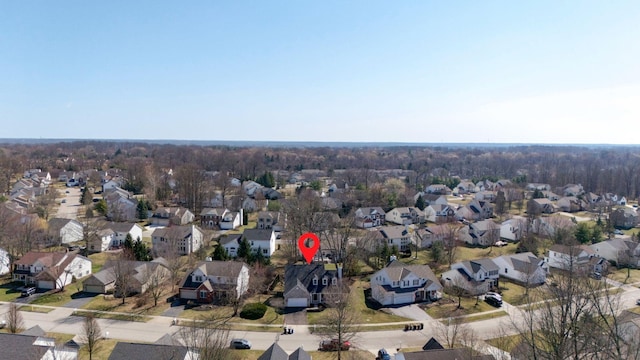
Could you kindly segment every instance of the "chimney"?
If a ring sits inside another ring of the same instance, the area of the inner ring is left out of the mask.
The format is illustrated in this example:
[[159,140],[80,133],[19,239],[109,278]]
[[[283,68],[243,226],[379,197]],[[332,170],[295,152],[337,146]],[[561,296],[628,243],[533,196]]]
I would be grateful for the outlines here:
[[337,273],[338,279],[342,279],[343,271],[343,269],[342,264],[338,264],[336,265],[337,269]]

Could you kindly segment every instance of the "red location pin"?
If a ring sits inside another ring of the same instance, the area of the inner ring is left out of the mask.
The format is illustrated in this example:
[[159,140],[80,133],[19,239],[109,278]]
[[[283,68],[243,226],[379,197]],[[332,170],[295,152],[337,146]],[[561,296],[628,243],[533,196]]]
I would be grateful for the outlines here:
[[[319,237],[313,233],[308,232],[300,236],[298,240],[298,246],[306,261],[310,264],[318,250],[320,245]],[[306,246],[306,240],[312,240],[313,244],[309,247]]]

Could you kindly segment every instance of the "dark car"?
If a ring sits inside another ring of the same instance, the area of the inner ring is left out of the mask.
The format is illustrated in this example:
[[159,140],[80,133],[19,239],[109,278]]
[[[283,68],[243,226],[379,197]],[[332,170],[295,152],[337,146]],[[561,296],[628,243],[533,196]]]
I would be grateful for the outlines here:
[[378,350],[378,354],[376,358],[376,360],[391,360],[391,358],[386,349],[382,348],[383,349]]
[[23,297],[27,297],[32,295],[35,294],[36,290],[36,288],[34,287],[27,287],[22,290],[21,295]]
[[231,348],[236,349],[251,349],[251,344],[248,340],[244,339],[235,339],[231,340]]
[[487,293],[485,296],[485,302],[495,307],[501,307],[503,303],[502,299],[500,295],[495,293]]
[[319,346],[319,350],[322,351],[338,351],[338,349],[343,350],[349,350],[351,346],[350,342],[346,341],[344,341],[340,347],[338,339],[332,339],[330,340],[324,340],[320,342]]

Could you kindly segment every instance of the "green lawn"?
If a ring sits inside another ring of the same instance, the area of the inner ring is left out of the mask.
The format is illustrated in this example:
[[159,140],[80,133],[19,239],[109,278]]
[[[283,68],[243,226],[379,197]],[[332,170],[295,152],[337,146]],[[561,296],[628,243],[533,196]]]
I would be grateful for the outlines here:
[[[481,313],[477,315],[473,315],[462,318],[460,322],[462,323],[466,323],[485,320],[497,318],[498,317],[506,316],[509,314],[505,311],[500,310],[502,311],[486,313]],[[446,324],[449,322],[445,319],[441,320],[442,324]]]
[[[409,319],[386,312],[381,310],[377,310],[369,306],[365,300],[365,290],[369,289],[369,285],[368,282],[362,281],[355,281],[351,288],[351,310],[360,316],[358,322],[362,324],[372,324],[411,321]],[[327,315],[322,312],[308,312],[307,315],[309,325],[320,324],[322,319]]]
[[53,308],[36,306],[30,305],[24,305],[19,308],[20,311],[32,312],[41,313],[48,313],[54,310]]
[[493,258],[499,256],[509,254],[515,254],[517,246],[518,245],[514,243],[510,243],[507,245],[502,247],[476,248],[461,246],[457,248],[456,253],[455,262],[459,262],[469,260],[479,259],[487,257]]
[[456,317],[480,313],[498,309],[488,304],[482,300],[477,300],[476,297],[468,298],[463,297],[461,300],[461,308],[458,308],[457,298],[446,299],[446,298],[436,303],[429,305],[426,311],[428,315],[438,319],[450,317]]
[[67,303],[72,300],[72,295],[76,293],[76,289],[72,285],[68,285],[64,291],[53,293],[45,294],[30,302],[31,304],[38,305],[61,306]]
[[6,282],[0,285],[0,301],[10,302],[16,300],[21,294],[21,292],[17,290],[17,288],[24,285],[22,282]]
[[101,270],[104,264],[111,256],[111,254],[103,252],[92,254],[91,253],[88,257],[92,262],[92,273],[95,273]]
[[[131,313],[120,313],[98,312],[92,312],[94,317],[108,319],[124,321],[145,322],[149,321],[152,317]],[[73,312],[72,316],[86,316],[91,312],[84,310],[78,310]]]
[[[640,269],[620,269],[616,270],[612,267],[608,270],[610,271],[607,277],[614,280],[625,283],[635,283],[640,282]],[[628,279],[627,277],[628,271],[630,275]]]
[[[524,286],[508,281],[502,280],[499,285],[502,297],[504,301],[510,304],[515,306],[520,305],[527,303],[527,297],[525,296],[526,290]],[[530,288],[528,292],[536,291]]]

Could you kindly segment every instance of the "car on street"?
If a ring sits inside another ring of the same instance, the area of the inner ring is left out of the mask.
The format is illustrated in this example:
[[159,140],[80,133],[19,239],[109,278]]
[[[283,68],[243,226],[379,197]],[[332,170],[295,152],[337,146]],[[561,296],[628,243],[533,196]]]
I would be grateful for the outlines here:
[[231,342],[231,348],[236,349],[251,349],[251,344],[248,340],[244,339],[232,339]]
[[318,350],[321,351],[338,351],[338,349],[345,351],[350,349],[351,345],[352,344],[348,341],[343,341],[341,345],[338,339],[332,339],[328,340],[324,340],[320,342]]
[[391,360],[391,356],[389,354],[386,350],[386,349],[383,348],[379,350],[377,355],[376,360]]
[[617,229],[615,229],[614,232],[614,234],[618,235],[622,235],[624,234],[621,230]]
[[636,305],[640,306],[640,299],[637,299],[636,304]]

